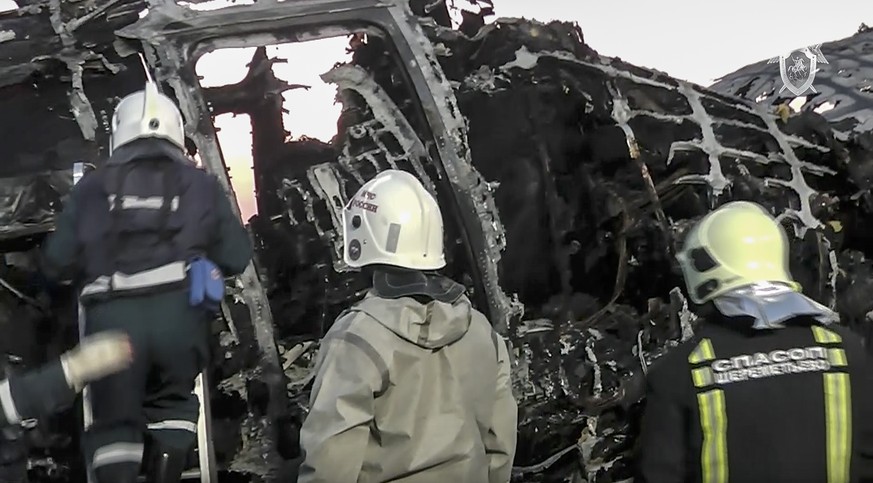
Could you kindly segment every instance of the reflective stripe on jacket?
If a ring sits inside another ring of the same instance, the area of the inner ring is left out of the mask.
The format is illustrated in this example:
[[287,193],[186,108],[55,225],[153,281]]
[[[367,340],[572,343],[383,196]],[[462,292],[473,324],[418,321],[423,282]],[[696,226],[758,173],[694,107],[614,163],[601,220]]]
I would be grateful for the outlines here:
[[834,332],[819,326],[811,326],[815,340],[820,346],[787,350],[775,350],[767,354],[762,353],[717,365],[715,352],[710,339],[704,337],[688,358],[691,367],[692,379],[697,390],[697,398],[703,441],[700,458],[703,483],[726,483],[728,479],[727,429],[728,423],[725,404],[724,390],[719,388],[719,384],[807,371],[822,371],[825,401],[824,413],[825,421],[828,483],[841,483],[849,481],[851,434],[851,390],[845,352],[842,348],[842,338]]
[[638,444],[638,482],[695,482],[710,483],[782,481],[834,483],[873,482],[873,366],[858,337],[843,328],[803,323],[772,331],[744,331],[731,327],[729,323],[706,323],[697,338],[681,345],[653,365],[649,373],[647,405]]

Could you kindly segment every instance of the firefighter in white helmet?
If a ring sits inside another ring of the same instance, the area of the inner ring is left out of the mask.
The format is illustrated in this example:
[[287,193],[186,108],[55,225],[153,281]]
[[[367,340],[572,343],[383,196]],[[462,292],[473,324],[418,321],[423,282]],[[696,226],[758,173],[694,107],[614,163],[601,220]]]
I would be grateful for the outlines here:
[[784,228],[761,206],[748,202],[731,202],[708,214],[689,232],[678,256],[689,296],[704,317],[695,330],[696,335],[654,363],[648,374],[648,396],[639,442],[637,482],[817,482],[873,482],[873,367],[859,337],[837,325],[837,314],[803,295],[788,270],[789,244]]
[[119,147],[126,145],[138,139],[163,139],[177,148],[184,150],[185,146],[184,122],[179,110],[171,99],[159,92],[157,85],[153,82],[147,82],[144,90],[131,94],[122,99],[117,105],[112,119],[110,149],[110,155]]
[[[113,117],[109,160],[76,184],[43,250],[48,274],[82,282],[80,300],[85,312],[87,334],[122,328],[130,335],[135,357],[130,368],[91,385],[93,424],[83,437],[86,457],[98,483],[123,483],[136,481],[142,463],[146,463],[149,482],[178,482],[196,438],[199,403],[193,392],[195,379],[208,358],[208,324],[223,293],[223,275],[240,274],[246,267],[253,251],[247,234],[215,177],[196,167],[186,155],[183,118],[172,100],[158,91],[157,85],[149,81],[144,89],[120,100]],[[145,435],[151,452],[144,455]]]
[[343,211],[343,238],[346,264],[358,268],[368,267],[373,272],[373,287],[366,297],[341,315],[322,340],[308,415],[301,429],[301,445],[305,454],[298,481],[302,483],[346,483],[370,481],[507,483],[510,477],[516,442],[517,407],[510,387],[508,347],[482,314],[473,308],[463,286],[434,272],[446,266],[443,245],[443,221],[437,201],[412,174],[390,169],[377,175],[357,192]]

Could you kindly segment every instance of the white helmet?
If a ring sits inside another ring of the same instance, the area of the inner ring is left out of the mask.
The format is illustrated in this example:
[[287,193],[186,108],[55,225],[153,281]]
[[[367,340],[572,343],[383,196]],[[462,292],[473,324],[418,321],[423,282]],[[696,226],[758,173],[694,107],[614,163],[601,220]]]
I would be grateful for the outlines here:
[[697,304],[703,304],[733,289],[761,282],[783,283],[798,292],[801,286],[793,280],[788,269],[788,239],[782,226],[760,205],[744,201],[738,201],[725,204],[703,218],[691,229],[677,258],[681,266],[690,298]]
[[157,85],[153,82],[147,82],[144,90],[138,91],[127,96],[118,103],[113,116],[111,128],[110,154],[119,147],[137,139],[152,137],[166,139],[184,150],[185,146],[184,124],[180,111],[171,99],[158,91]]
[[443,245],[443,222],[439,206],[434,198],[412,174],[398,170],[385,170],[363,185],[343,210],[344,259],[349,266],[357,268],[368,265],[383,264],[418,270],[434,270],[446,266]]

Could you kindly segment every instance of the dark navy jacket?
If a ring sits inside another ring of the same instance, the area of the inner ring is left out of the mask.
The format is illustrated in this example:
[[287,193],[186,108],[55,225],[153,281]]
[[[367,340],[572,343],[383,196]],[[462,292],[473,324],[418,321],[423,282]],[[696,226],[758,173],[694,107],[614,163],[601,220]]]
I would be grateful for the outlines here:
[[236,215],[216,178],[193,164],[174,146],[163,140],[148,139],[134,142],[118,149],[104,166],[83,178],[73,189],[70,196],[56,222],[56,230],[48,238],[44,246],[44,268],[50,277],[75,280],[85,285],[100,276],[109,276],[116,272],[131,274],[201,255],[215,262],[226,276],[242,273],[251,258],[252,246],[247,233]]

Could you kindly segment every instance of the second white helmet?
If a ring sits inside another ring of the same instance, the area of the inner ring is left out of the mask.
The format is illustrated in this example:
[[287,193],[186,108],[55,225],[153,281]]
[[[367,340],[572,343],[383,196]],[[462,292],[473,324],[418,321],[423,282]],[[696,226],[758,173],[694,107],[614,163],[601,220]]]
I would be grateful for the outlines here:
[[167,140],[181,148],[185,149],[185,140],[183,118],[175,103],[167,96],[159,92],[156,84],[152,82],[147,82],[144,90],[138,91],[123,98],[116,107],[112,120],[111,129],[110,153],[120,147],[137,139],[146,138],[159,138]]
[[385,170],[363,185],[343,210],[344,260],[350,266],[355,268],[376,264],[383,264],[417,270],[433,270],[442,268],[446,265],[443,242],[443,220],[436,200],[412,174],[398,170]]

